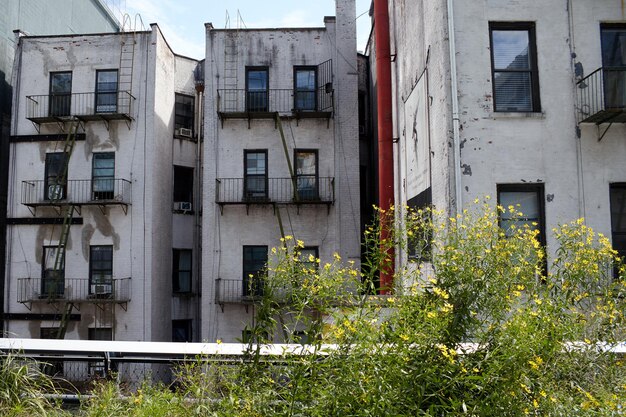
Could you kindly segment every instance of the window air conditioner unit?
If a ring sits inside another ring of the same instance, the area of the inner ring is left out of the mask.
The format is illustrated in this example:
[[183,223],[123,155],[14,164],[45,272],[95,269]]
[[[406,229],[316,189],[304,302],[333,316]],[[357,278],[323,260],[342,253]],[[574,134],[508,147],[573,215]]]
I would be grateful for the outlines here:
[[174,204],[174,208],[175,210],[184,211],[191,211],[192,209],[192,203],[190,202],[175,202]]
[[175,136],[185,137],[190,138],[192,137],[192,129],[186,128],[177,128],[179,129],[175,129]]
[[111,294],[112,292],[112,288],[111,284],[92,284],[91,287],[91,294],[96,297],[101,296],[107,296]]

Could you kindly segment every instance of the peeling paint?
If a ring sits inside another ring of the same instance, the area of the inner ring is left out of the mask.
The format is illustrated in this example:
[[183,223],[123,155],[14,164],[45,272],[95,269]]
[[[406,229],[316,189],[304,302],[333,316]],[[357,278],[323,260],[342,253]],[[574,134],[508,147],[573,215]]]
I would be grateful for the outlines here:
[[472,176],[472,173],[471,166],[466,164],[462,164],[461,167],[463,169],[462,174],[465,175]]

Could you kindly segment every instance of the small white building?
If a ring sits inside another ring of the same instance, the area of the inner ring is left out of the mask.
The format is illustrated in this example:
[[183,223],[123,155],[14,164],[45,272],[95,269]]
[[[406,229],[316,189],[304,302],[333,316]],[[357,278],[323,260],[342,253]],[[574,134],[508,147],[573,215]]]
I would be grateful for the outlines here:
[[[519,204],[529,221],[536,221],[549,254],[554,252],[553,227],[583,216],[588,225],[610,237],[615,248],[626,256],[626,83],[626,9],[620,0],[537,0],[522,2],[514,0],[441,0],[425,2],[390,0],[390,15],[394,110],[395,195],[397,204],[416,206],[432,204],[452,215],[475,199],[489,196],[501,205]],[[401,265],[411,260],[408,253],[399,253]]]
[[229,342],[246,339],[245,327],[253,324],[255,295],[261,290],[262,271],[272,247],[281,246],[280,237],[287,234],[306,243],[304,253],[320,258],[322,263],[331,261],[336,252],[346,261],[360,262],[359,142],[358,133],[356,27],[354,0],[336,1],[336,17],[325,17],[323,27],[312,28],[258,29],[217,29],[207,23],[205,73],[206,77],[205,140],[203,163],[202,270],[202,339],[209,341],[219,339]]
[[155,23],[150,30],[109,34],[52,36],[18,36],[13,76],[13,111],[10,154],[5,322],[4,333],[15,337],[44,338],[66,334],[67,339],[139,340],[144,341],[199,340],[199,227],[201,131],[199,112],[202,80],[196,81],[193,74],[198,73],[199,61],[174,54]]

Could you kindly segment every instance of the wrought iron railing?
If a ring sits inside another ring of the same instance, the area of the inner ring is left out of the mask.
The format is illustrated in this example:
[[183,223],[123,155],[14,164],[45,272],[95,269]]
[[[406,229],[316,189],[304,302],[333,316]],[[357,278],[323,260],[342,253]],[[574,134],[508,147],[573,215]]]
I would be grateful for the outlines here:
[[102,205],[118,204],[127,205],[131,205],[131,182],[124,179],[91,179],[87,180],[69,180],[62,184],[52,182],[43,180],[22,181],[22,198],[21,203],[28,206],[38,206],[68,204],[79,205],[83,204]]
[[291,89],[271,89],[263,91],[251,91],[243,89],[218,89],[218,113],[260,113],[331,112],[333,109],[333,94],[332,85],[328,85],[317,89],[304,91]]
[[132,107],[134,98],[129,91],[98,93],[94,92],[82,93],[35,95],[26,96],[26,118],[35,122],[44,122],[67,118],[72,116],[98,119],[132,119]]
[[577,87],[579,118],[579,122],[584,123],[600,123],[612,121],[626,122],[626,73],[626,68],[609,68],[601,67],[584,78],[577,82]]
[[305,204],[324,203],[329,204],[335,201],[334,177],[299,176],[295,178],[260,178],[256,175],[246,178],[220,178],[216,180],[216,202],[226,204],[248,204],[279,203],[301,203]]
[[97,283],[85,278],[18,278],[17,298],[17,302],[22,303],[59,301],[76,302],[92,302],[96,303],[105,302],[112,302],[121,303],[131,301],[131,278],[100,280]]

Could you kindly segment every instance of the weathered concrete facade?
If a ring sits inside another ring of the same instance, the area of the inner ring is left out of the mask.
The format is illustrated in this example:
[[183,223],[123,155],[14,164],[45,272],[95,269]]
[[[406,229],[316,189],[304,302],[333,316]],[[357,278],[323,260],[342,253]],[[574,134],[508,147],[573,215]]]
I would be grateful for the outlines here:
[[[198,61],[173,54],[156,24],[149,31],[113,34],[38,37],[19,36],[14,69],[13,116],[11,138],[8,218],[9,216],[5,332],[18,337],[41,337],[42,329],[59,327],[59,318],[69,303],[74,304],[73,317],[67,329],[67,338],[111,337],[116,340],[171,341],[173,320],[188,320],[198,325],[197,299],[198,273],[193,271],[191,288],[183,294],[173,294],[173,247],[192,250],[192,259],[199,259],[196,236],[197,214],[173,209],[174,165],[190,166],[195,172],[199,154],[197,128],[194,137],[179,138],[175,134],[175,96],[180,93],[198,100],[193,76]],[[66,246],[63,285],[52,298],[43,284],[46,251],[53,251],[59,244],[64,214],[69,206],[76,207]],[[60,200],[49,196],[58,186],[50,185],[53,155],[63,152],[68,131],[78,122],[78,131]],[[71,80],[62,102],[55,103],[51,88],[56,73]],[[104,262],[96,263],[94,248],[107,254]],[[107,178],[98,180],[95,175],[102,175],[101,160],[106,160]],[[103,285],[96,285],[94,276],[108,276]],[[114,78],[113,84],[107,85],[101,73]]]
[[[19,29],[31,35],[46,35],[76,33],[93,33],[118,32],[120,25],[102,1],[98,0],[81,1],[75,0],[63,0],[56,2],[51,2],[44,0],[0,0],[0,32],[3,36],[0,40],[0,279],[0,294],[4,294],[5,263],[6,221],[9,142],[10,128],[12,90],[11,85],[11,74],[15,52],[15,47],[13,31]],[[0,307],[0,321],[4,313]],[[0,305],[4,306],[3,298]]]
[[[539,191],[543,231],[549,254],[555,245],[550,231],[555,225],[584,216],[588,225],[608,236],[612,235],[611,220],[610,189],[626,181],[626,127],[623,122],[607,123],[579,122],[590,114],[589,104],[580,97],[590,83],[576,84],[602,66],[601,28],[626,28],[626,12],[623,2],[615,0],[531,1],[499,0],[418,2],[399,0],[390,2],[392,49],[398,53],[392,67],[394,71],[396,146],[396,202],[403,205],[431,186],[433,205],[452,214],[475,199],[491,196],[494,205],[502,188],[526,190],[533,183]],[[527,26],[537,57],[530,56],[536,67],[533,77],[538,78],[537,101],[531,111],[496,109],[494,105],[494,82],[490,28],[514,29]],[[612,95],[623,98],[624,84],[615,83]],[[407,262],[406,254],[399,254],[401,263]]]
[[[207,24],[206,78],[202,262],[203,289],[202,294],[203,327],[202,338],[209,341],[219,339],[230,342],[241,339],[244,327],[252,323],[254,308],[244,283],[246,267],[245,251],[257,250],[261,259],[272,248],[280,245],[281,231],[303,241],[324,262],[330,260],[336,251],[344,260],[360,261],[359,155],[355,7],[353,0],[337,1],[336,17],[326,17],[324,27],[305,29],[242,29],[218,30]],[[310,158],[306,167],[313,169],[305,179],[298,157],[305,154]],[[309,76],[310,86],[299,85],[299,75]],[[253,173],[251,158],[255,159]]]

